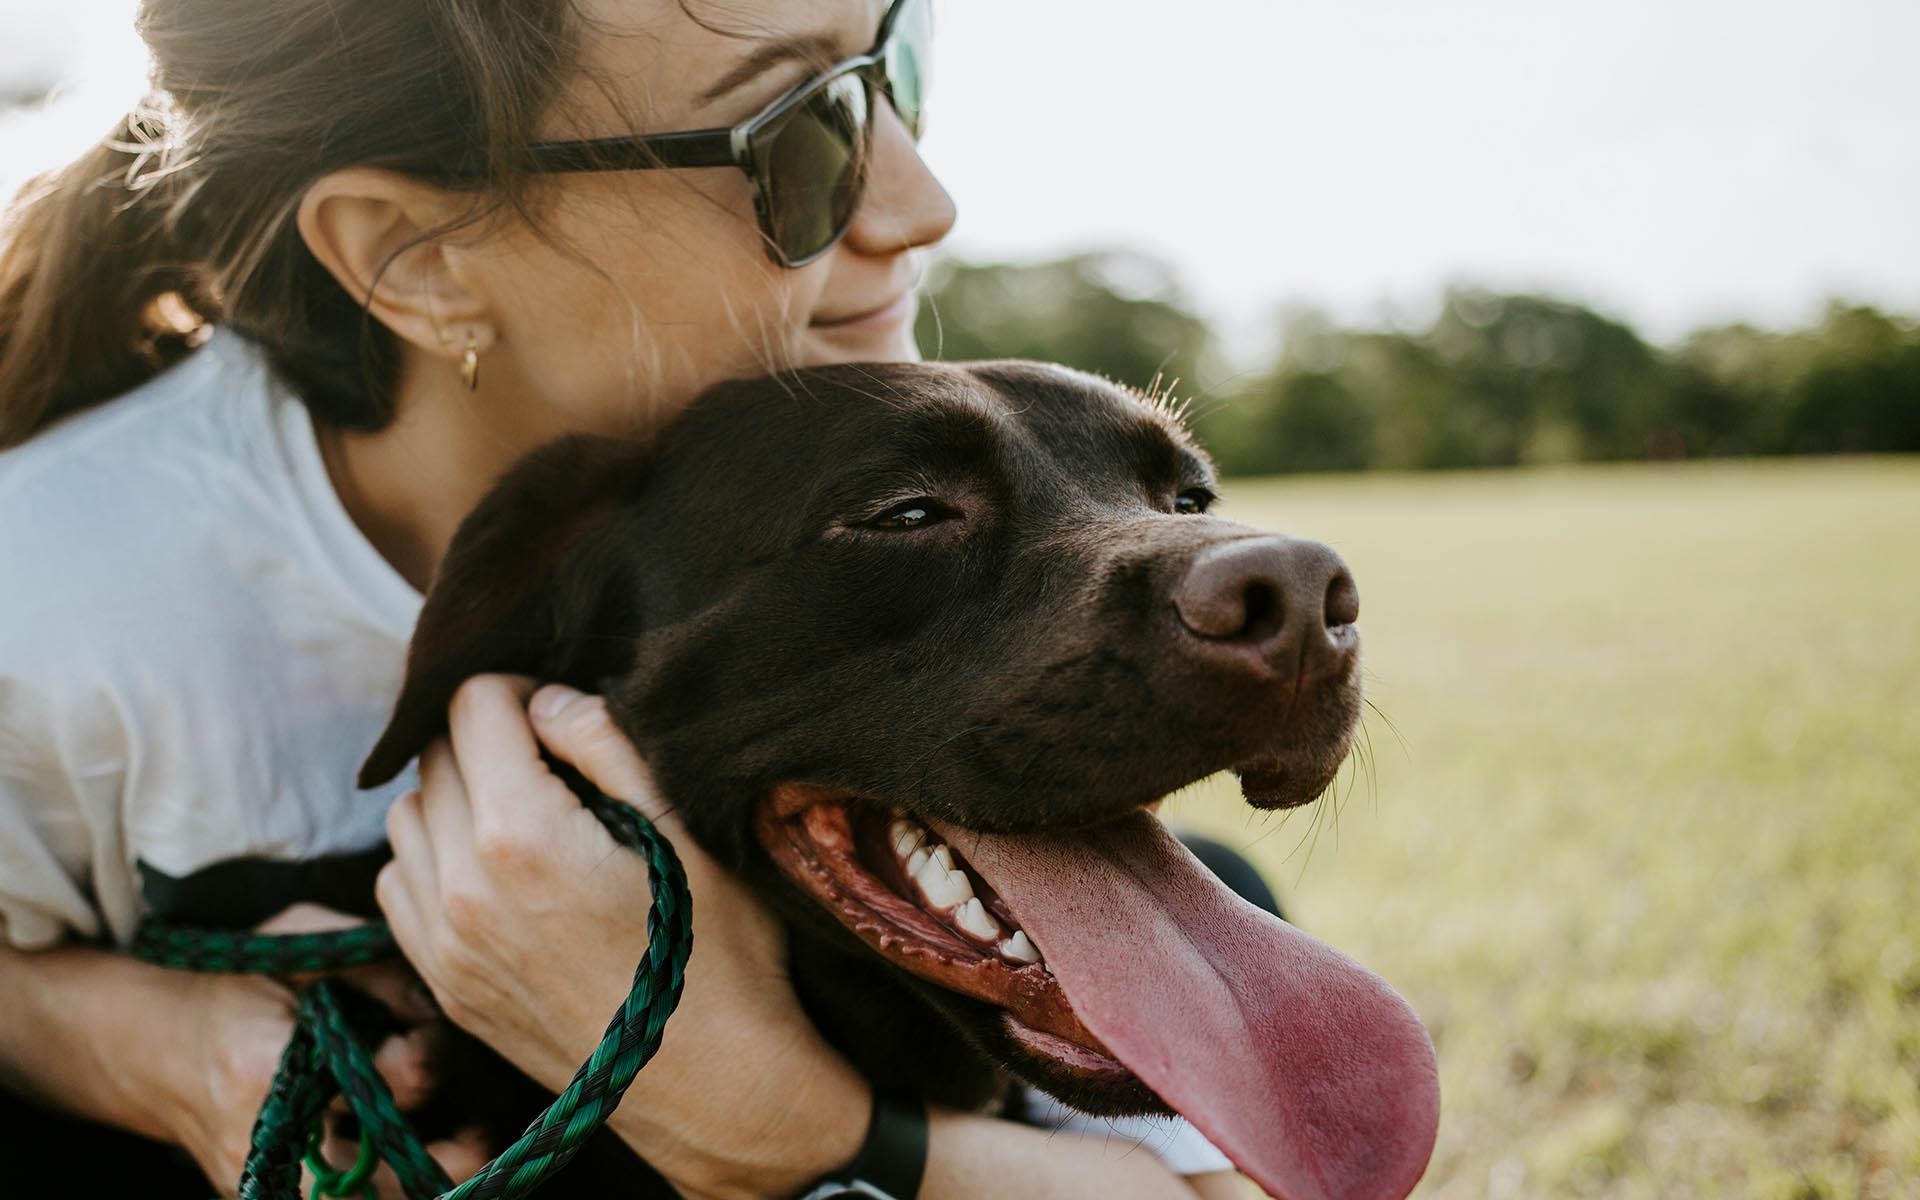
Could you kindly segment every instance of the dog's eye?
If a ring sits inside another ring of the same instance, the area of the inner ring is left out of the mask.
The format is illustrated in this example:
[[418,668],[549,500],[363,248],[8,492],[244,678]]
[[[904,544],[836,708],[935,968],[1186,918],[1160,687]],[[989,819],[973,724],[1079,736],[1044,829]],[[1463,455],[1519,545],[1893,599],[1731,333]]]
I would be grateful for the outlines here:
[[918,497],[894,505],[867,522],[867,527],[884,530],[911,530],[935,523],[947,515],[947,510],[928,497]]
[[1203,487],[1194,487],[1183,491],[1176,496],[1174,503],[1174,512],[1184,515],[1198,515],[1206,512],[1216,497],[1211,491]]

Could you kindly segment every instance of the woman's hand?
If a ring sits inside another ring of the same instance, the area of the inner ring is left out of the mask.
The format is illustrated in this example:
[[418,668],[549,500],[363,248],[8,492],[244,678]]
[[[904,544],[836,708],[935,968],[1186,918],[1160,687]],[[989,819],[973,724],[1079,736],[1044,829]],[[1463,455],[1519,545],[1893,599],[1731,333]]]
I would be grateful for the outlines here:
[[666,1028],[661,1050],[637,1078],[612,1123],[619,1134],[683,1191],[695,1194],[785,1194],[851,1158],[865,1134],[868,1087],[820,1037],[801,1010],[786,973],[784,932],[758,900],[696,845],[599,699],[556,686],[545,687],[528,706],[528,682],[486,675],[463,684],[450,709],[450,740],[437,741],[421,758],[421,790],[396,801],[387,822],[395,859],[378,877],[377,896],[401,945],[449,1017],[552,1090],[560,1090],[591,1051],[628,991],[647,944],[648,877],[644,859],[621,848],[538,756],[541,742],[609,795],[635,805],[674,844],[687,871],[693,906],[694,946],[681,1003]]
[[[169,1008],[178,1015],[176,1035],[156,1040],[156,1047],[176,1055],[175,1092],[168,1107],[168,1131],[224,1194],[234,1195],[248,1151],[252,1127],[295,1024],[296,1000],[288,985],[263,975],[181,975],[182,1002]],[[434,1029],[439,1017],[431,1003],[417,993],[417,981],[403,963],[361,967],[335,977],[375,998],[409,1027],[375,1047],[373,1059],[403,1112],[417,1107],[432,1089]],[[296,905],[261,925],[261,932],[288,933],[335,929],[359,923],[354,919],[314,905]],[[431,1145],[428,1149],[457,1182],[483,1166],[488,1156],[475,1137]],[[351,1165],[358,1141],[329,1134],[324,1152],[335,1165]],[[398,1180],[384,1167],[375,1177],[376,1193],[385,1200],[403,1197]],[[328,1122],[347,1112],[344,1101],[337,1101]]]

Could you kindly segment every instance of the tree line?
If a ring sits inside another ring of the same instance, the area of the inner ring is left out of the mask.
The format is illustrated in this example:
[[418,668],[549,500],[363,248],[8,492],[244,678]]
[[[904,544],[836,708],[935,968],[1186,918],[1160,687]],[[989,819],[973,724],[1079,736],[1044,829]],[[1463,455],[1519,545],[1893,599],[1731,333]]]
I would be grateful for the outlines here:
[[1194,403],[1195,430],[1228,473],[1487,467],[1563,462],[1762,455],[1920,452],[1920,321],[1837,301],[1810,327],[1781,332],[1736,323],[1699,329],[1671,347],[1651,345],[1626,323],[1561,298],[1459,287],[1448,291],[1430,325],[1413,331],[1346,328],[1313,311],[1290,314],[1272,361],[1251,372],[1227,374],[1213,330],[1187,306],[1167,266],[1127,254],[1086,254],[1030,265],[943,263],[935,268],[916,331],[927,355],[949,359],[1026,357],[1066,363],[1137,387],[1177,378]]

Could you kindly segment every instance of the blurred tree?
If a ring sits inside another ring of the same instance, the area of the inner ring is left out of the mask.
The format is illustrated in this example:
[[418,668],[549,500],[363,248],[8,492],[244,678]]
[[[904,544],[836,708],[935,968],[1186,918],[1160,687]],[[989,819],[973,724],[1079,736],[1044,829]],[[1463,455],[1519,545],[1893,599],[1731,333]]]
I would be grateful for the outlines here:
[[1507,465],[1581,458],[1636,457],[1661,435],[1660,400],[1664,387],[1663,367],[1653,351],[1627,326],[1580,306],[1542,296],[1493,294],[1456,290],[1449,293],[1433,328],[1424,336],[1457,381],[1449,405],[1476,430],[1472,442],[1429,456],[1423,465]]
[[1422,333],[1342,332],[1314,313],[1289,317],[1277,368],[1240,396],[1238,410],[1206,424],[1221,462],[1243,470],[1318,470],[1376,466],[1406,468],[1489,466],[1638,455],[1663,434],[1656,412],[1664,386],[1663,363],[1628,327],[1581,307],[1548,298],[1450,290],[1433,324]]
[[1739,324],[1695,332],[1677,354],[1679,405],[1701,428],[1702,443],[1689,445],[1702,453],[1764,453],[1913,452],[1920,449],[1920,324],[1884,314],[1871,307],[1831,304],[1819,326],[1775,335]]
[[1196,433],[1213,454],[1222,470],[1234,474],[1362,469],[1375,464],[1374,421],[1339,374],[1330,372],[1279,372],[1246,393],[1203,414],[1196,423]]
[[1184,394],[1197,392],[1211,342],[1207,324],[1188,310],[1168,266],[1145,256],[1120,253],[1087,253],[1056,261],[1020,265],[940,263],[934,267],[916,325],[916,336],[925,356],[951,361],[1008,357],[1040,359],[1094,372],[1131,387],[1147,388],[1155,379],[1184,381]]
[[1231,392],[1198,409],[1194,430],[1226,473],[1249,474],[1295,471],[1360,469],[1373,465],[1378,458],[1377,423],[1343,373],[1355,339],[1316,309],[1296,309],[1285,314],[1281,340],[1283,355],[1268,373],[1237,385]]
[[1651,346],[1626,324],[1577,304],[1545,296],[1453,288],[1427,329],[1412,332],[1348,330],[1313,309],[1295,309],[1283,317],[1279,353],[1268,369],[1225,391],[1197,387],[1211,351],[1207,326],[1187,309],[1169,268],[1153,259],[1123,254],[1089,254],[1036,265],[941,265],[916,331],[927,354],[950,359],[1028,357],[1064,362],[1136,386],[1178,377],[1185,395],[1201,394],[1195,430],[1229,473],[1507,466],[1528,463],[1701,455],[1920,451],[1920,325],[1867,307],[1833,304],[1816,327],[1777,334],[1738,324],[1699,330],[1669,353]]
[[1817,332],[1811,367],[1790,390],[1786,451],[1797,453],[1920,451],[1920,336],[1912,323],[1900,322],[1871,308],[1833,305]]
[[1696,331],[1681,344],[1671,363],[1672,414],[1691,453],[1709,455],[1778,453],[1786,446],[1788,389],[1803,370],[1794,366],[1784,339],[1742,323]]

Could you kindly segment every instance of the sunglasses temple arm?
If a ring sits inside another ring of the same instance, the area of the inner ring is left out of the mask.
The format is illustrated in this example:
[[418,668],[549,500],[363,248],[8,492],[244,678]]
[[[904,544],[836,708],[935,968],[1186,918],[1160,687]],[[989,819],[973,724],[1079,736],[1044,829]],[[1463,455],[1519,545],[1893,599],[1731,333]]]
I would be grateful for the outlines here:
[[539,144],[528,148],[531,167],[540,173],[675,168],[724,167],[739,165],[730,131],[714,130],[627,137],[617,137]]

